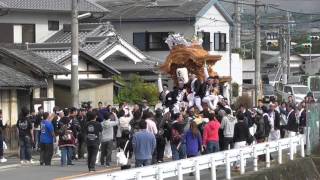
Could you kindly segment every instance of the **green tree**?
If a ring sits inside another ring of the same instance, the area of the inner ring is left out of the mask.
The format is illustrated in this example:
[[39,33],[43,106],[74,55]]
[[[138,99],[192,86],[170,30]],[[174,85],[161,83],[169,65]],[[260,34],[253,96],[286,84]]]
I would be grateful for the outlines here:
[[115,80],[121,83],[124,87],[121,88],[118,94],[114,99],[114,102],[117,104],[122,102],[135,103],[141,103],[143,99],[146,99],[149,103],[151,105],[155,105],[158,101],[158,97],[159,95],[157,86],[153,83],[146,83],[140,76],[136,75],[132,75],[129,80],[130,81],[126,81],[121,77],[115,77]]

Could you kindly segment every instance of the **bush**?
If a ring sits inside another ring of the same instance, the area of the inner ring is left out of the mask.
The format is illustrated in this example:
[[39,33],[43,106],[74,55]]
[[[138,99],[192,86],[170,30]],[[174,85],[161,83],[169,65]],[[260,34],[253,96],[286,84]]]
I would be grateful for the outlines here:
[[253,104],[252,103],[252,97],[251,97],[247,95],[243,95],[243,96],[238,97],[236,100],[234,104],[234,108],[237,109],[239,109],[240,105],[243,105],[247,108],[252,108]]
[[238,97],[239,95],[239,85],[236,83],[232,83],[232,97]]
[[116,80],[124,85],[124,87],[120,89],[119,94],[114,98],[115,104],[118,104],[122,102],[127,102],[133,104],[140,104],[144,98],[145,99],[146,99],[150,105],[155,105],[158,101],[159,94],[158,91],[156,84],[152,83],[145,83],[141,77],[137,75],[133,75],[128,82],[124,81],[122,77],[116,77]]

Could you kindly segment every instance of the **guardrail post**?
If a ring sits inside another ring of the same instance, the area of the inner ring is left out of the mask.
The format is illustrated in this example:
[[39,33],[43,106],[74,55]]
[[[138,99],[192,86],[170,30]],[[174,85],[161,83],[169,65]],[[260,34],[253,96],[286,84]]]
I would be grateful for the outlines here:
[[231,179],[231,169],[230,165],[229,154],[227,153],[225,154],[226,168],[226,179],[229,180]]
[[200,173],[199,164],[197,160],[195,162],[195,180],[200,180]]
[[305,155],[304,144],[303,136],[301,135],[300,137],[299,135],[300,141],[301,154],[301,158],[302,156],[304,159]]
[[216,180],[216,169],[215,160],[212,156],[211,161],[211,180]]
[[292,151],[294,151],[293,147],[294,149],[293,142],[293,137],[290,137],[290,160],[291,160],[295,159],[293,158],[294,156],[294,152]]
[[270,153],[269,144],[267,144],[266,147],[266,167],[269,168],[270,166]]
[[177,168],[178,180],[183,180],[182,167],[181,163],[178,163],[177,166]]
[[141,172],[137,172],[136,175],[136,180],[142,180],[142,177]]
[[244,151],[240,150],[240,174],[244,174],[245,172],[245,160],[243,156],[243,152]]
[[282,164],[282,148],[280,140],[278,143],[278,164]]
[[254,158],[253,163],[255,173],[257,170],[258,172],[258,157],[256,149],[256,147],[253,147],[253,154]]
[[163,171],[161,167],[159,167],[158,170],[158,176],[157,180],[163,180]]

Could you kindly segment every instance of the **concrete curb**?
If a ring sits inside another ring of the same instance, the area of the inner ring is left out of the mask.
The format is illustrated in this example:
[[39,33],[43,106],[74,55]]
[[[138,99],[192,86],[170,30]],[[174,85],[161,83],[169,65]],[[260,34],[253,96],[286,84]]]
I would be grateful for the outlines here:
[[[39,160],[35,160],[30,164],[19,164],[21,163],[7,165],[1,166],[0,165],[0,170],[10,169],[20,167],[29,167],[33,166],[38,165],[40,166],[40,162]],[[52,162],[55,162],[60,161],[60,158],[54,158],[53,157]]]

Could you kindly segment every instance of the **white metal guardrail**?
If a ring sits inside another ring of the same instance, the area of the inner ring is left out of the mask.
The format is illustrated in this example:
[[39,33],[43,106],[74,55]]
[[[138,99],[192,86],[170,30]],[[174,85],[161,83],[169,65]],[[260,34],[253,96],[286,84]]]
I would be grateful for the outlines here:
[[114,172],[112,173],[95,175],[86,177],[76,178],[78,180],[162,180],[166,178],[175,177],[179,180],[183,180],[183,174],[187,174],[193,172],[196,180],[200,180],[200,170],[211,168],[211,180],[217,180],[216,167],[218,166],[225,165],[226,179],[231,179],[231,163],[233,162],[240,161],[240,173],[245,174],[245,163],[246,159],[253,159],[253,163],[254,171],[258,171],[258,156],[261,155],[266,154],[266,167],[270,168],[270,153],[277,152],[278,154],[278,163],[282,165],[283,150],[289,149],[290,151],[289,156],[292,161],[297,150],[297,146],[300,146],[301,157],[305,156],[303,139],[302,135],[297,135],[297,136],[264,143],[257,144],[238,149],[234,149],[210,154],[187,159],[143,167]]

